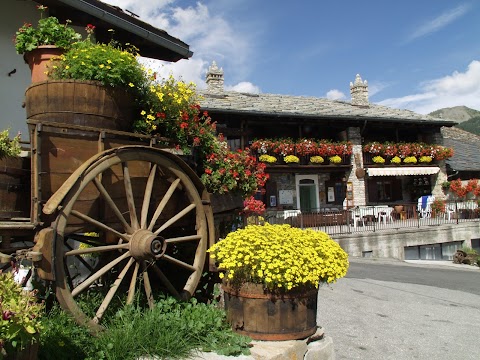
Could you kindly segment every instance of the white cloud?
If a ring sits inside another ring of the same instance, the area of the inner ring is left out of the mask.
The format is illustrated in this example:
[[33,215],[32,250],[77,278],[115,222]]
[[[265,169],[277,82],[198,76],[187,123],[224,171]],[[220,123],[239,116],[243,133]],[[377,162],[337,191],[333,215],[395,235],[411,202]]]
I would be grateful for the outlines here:
[[455,71],[450,75],[421,84],[421,92],[417,94],[405,96],[400,98],[394,98],[383,100],[379,104],[396,108],[404,108],[412,110],[419,113],[425,114],[441,108],[457,106],[463,105],[475,109],[480,109],[480,61],[475,60],[471,62],[465,72],[461,72]]
[[449,10],[437,17],[420,26],[408,36],[407,41],[408,42],[412,41],[418,38],[423,37],[440,30],[446,26],[453,22],[462,16],[468,11],[469,7],[468,5],[461,5],[457,7]]
[[330,100],[341,100],[346,99],[346,97],[344,93],[339,90],[335,89],[331,89],[333,90],[328,91],[326,95],[326,98]]
[[[208,6],[199,1],[193,6],[183,8],[175,5],[177,0],[103,0],[108,3],[131,11],[139,15],[141,20],[166,31],[170,35],[178,38],[188,44],[194,53],[193,57],[188,60],[182,60],[176,63],[151,62],[160,75],[172,73],[176,77],[181,76],[184,81],[194,81],[200,89],[205,87],[205,75],[209,65],[215,60],[219,66],[225,69],[225,78],[233,82],[240,82],[249,75],[249,62],[252,58],[252,47],[255,40],[248,38],[248,33],[237,31],[223,18],[221,13],[210,14]],[[257,88],[252,83],[251,89]]]
[[258,94],[261,92],[259,87],[255,85],[250,82],[241,82],[233,86],[225,86],[225,90],[246,93]]
[[382,82],[374,82],[370,83],[369,81],[368,86],[369,97],[373,96],[389,86],[390,86],[390,84]]

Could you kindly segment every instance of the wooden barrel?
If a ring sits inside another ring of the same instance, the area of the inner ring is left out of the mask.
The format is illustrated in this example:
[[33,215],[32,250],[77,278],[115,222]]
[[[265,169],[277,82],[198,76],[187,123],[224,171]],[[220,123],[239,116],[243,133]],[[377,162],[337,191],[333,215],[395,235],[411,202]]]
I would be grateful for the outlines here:
[[105,129],[125,131],[131,131],[133,120],[133,102],[131,97],[124,89],[107,87],[96,81],[64,80],[50,80],[32,84],[26,91],[26,107],[27,119],[60,123]]
[[233,330],[241,334],[246,335],[256,340],[271,341],[278,341],[303,339],[315,333],[317,327],[316,323],[317,301],[317,289],[300,292],[286,292],[282,294],[275,294],[263,289],[263,285],[246,283],[239,290],[223,284],[227,321],[232,325]]
[[17,157],[9,157],[0,159],[0,219],[25,218],[30,217],[30,162],[29,158]]

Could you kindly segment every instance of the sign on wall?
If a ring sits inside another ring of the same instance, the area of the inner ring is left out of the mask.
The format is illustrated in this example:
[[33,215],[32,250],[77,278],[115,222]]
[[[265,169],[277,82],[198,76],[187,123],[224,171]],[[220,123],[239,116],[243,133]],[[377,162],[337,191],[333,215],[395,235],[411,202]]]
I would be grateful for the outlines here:
[[294,191],[292,190],[280,190],[279,193],[279,204],[282,205],[293,205],[293,195]]

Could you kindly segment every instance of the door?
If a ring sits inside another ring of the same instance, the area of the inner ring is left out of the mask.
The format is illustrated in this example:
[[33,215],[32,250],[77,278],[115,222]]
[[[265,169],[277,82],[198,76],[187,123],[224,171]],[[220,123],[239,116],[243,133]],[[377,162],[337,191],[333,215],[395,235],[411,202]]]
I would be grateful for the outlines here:
[[308,212],[317,211],[319,207],[318,177],[314,175],[296,175],[297,201],[297,208],[304,212]]

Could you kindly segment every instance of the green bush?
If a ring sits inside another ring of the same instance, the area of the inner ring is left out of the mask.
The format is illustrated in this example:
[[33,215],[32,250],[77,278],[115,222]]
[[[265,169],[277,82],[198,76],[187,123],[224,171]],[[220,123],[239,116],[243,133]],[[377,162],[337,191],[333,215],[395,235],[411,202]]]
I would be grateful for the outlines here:
[[159,300],[151,311],[132,306],[121,308],[110,320],[106,325],[106,330],[95,338],[85,328],[78,326],[72,318],[56,306],[45,319],[45,330],[41,335],[40,359],[96,359],[133,359],[145,356],[174,359],[187,358],[194,350],[213,351],[222,355],[237,355],[249,353],[249,338],[235,334],[227,323],[225,312],[212,304],[198,303],[194,298],[189,302],[183,303],[171,298]]

